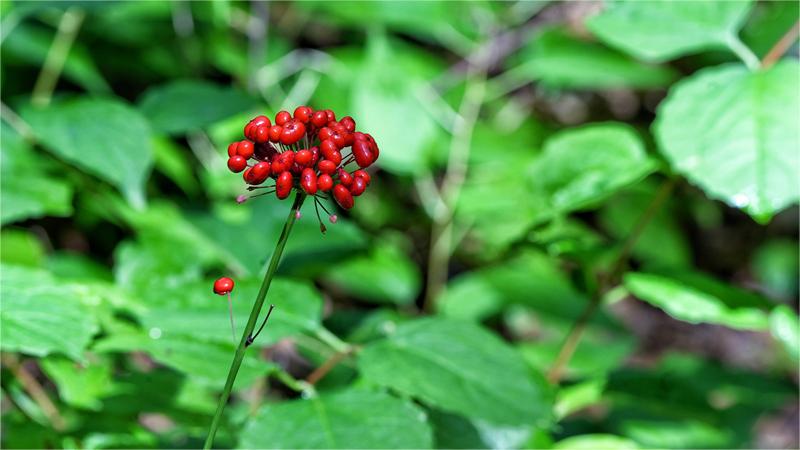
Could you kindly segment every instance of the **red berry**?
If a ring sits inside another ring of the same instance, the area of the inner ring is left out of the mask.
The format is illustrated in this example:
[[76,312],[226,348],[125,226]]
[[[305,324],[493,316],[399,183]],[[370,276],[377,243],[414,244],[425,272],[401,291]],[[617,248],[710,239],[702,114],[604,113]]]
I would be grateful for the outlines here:
[[274,142],[280,142],[281,135],[283,131],[283,127],[279,125],[273,125],[273,126],[269,128],[268,135],[269,141]]
[[333,152],[338,151],[339,147],[338,148],[333,140],[327,139],[329,140],[323,140],[320,145],[320,151],[323,156],[327,159],[331,160],[332,159],[330,156]]
[[329,191],[333,185],[333,181],[332,177],[328,174],[321,174],[317,180],[317,186],[319,190],[324,191]]
[[250,184],[251,179],[252,179],[251,175],[252,171],[252,168],[248,168],[244,170],[243,174],[243,178],[246,183]]
[[294,111],[294,119],[303,123],[308,123],[311,119],[313,111],[310,107],[306,106],[298,106]]
[[262,183],[269,177],[270,173],[270,163],[266,162],[260,162],[252,167],[250,174],[250,179],[249,184],[257,185]]
[[353,118],[349,116],[344,116],[340,121],[340,122],[348,132],[354,132],[356,128],[356,124]]
[[265,116],[261,115],[251,120],[245,127],[244,130],[245,137],[252,140],[257,141],[256,136],[257,130],[263,126],[268,130],[271,125],[270,119]]
[[231,278],[225,277],[221,277],[216,280],[213,285],[213,293],[220,295],[225,295],[233,291],[234,286],[234,282]]
[[234,155],[228,159],[227,165],[230,170],[235,173],[242,172],[247,166],[247,162],[245,158],[239,155]]
[[296,152],[294,159],[295,163],[299,164],[302,166],[310,166],[312,162],[313,156],[312,151],[304,149]]
[[320,161],[318,165],[318,167],[319,171],[325,174],[332,174],[335,172],[337,165],[332,162],[332,161],[325,159],[321,161]]
[[332,121],[336,121],[336,118],[334,113],[332,110],[328,109],[329,110],[325,110],[325,112],[327,116],[328,122]]
[[320,152],[319,147],[315,146],[310,149],[310,151],[312,154],[312,162],[311,160],[310,166],[314,166],[318,161],[319,160]]
[[290,151],[285,152],[281,153],[272,161],[272,173],[277,175],[290,170],[294,162],[294,152]]
[[349,190],[345,186],[341,184],[337,184],[333,189],[333,195],[336,201],[342,208],[346,209],[350,209],[354,206],[354,202],[353,197]]
[[286,111],[283,110],[276,114],[275,118],[275,122],[277,125],[281,125],[281,126],[288,122],[292,118],[290,114]]
[[300,182],[302,188],[306,193],[310,195],[314,195],[317,191],[318,186],[318,182],[316,172],[311,168],[305,168],[302,172]]
[[329,158],[337,167],[342,161],[342,156],[340,151],[336,150],[329,155],[331,157]]
[[317,111],[312,114],[311,123],[318,128],[320,128],[326,125],[328,121],[327,115],[325,111]]
[[241,156],[246,159],[248,159],[253,156],[254,151],[254,147],[253,143],[247,140],[244,140],[239,142],[236,150],[237,154]]
[[360,139],[356,139],[352,146],[352,155],[354,156],[355,160],[359,167],[363,168],[367,167],[373,163],[376,157],[373,153],[370,145],[367,140]]
[[299,141],[305,133],[305,126],[301,122],[295,121],[291,121],[284,124],[281,136],[281,142],[285,145],[291,145]]
[[328,127],[324,127],[319,130],[319,131],[318,135],[320,142],[330,139],[332,134],[332,130]]
[[291,173],[287,171],[283,171],[279,176],[276,181],[276,196],[280,199],[284,199],[288,197],[291,191],[293,182],[293,178]]
[[229,157],[231,157],[237,154],[237,148],[239,143],[237,142],[232,142],[227,148],[227,152]]
[[350,193],[354,196],[360,196],[365,190],[367,186],[365,180],[360,177],[355,177],[352,182],[352,186],[349,186]]
[[338,176],[341,183],[345,186],[349,187],[353,182],[353,176],[349,173],[343,169],[340,168],[338,171]]
[[370,185],[371,177],[368,172],[360,169],[353,172],[353,176],[356,178],[363,178],[366,185]]
[[346,140],[343,134],[336,131],[331,132],[331,138],[339,149],[344,148],[345,146]]

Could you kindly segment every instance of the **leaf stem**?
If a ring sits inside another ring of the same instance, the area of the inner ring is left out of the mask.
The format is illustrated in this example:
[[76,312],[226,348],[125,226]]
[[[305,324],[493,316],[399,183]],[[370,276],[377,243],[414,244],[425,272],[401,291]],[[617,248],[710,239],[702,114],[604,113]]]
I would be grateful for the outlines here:
[[675,178],[670,178],[663,183],[647,208],[641,215],[626,239],[619,253],[612,264],[611,269],[606,275],[600,276],[598,286],[593,292],[588,303],[581,314],[577,319],[562,345],[554,363],[547,375],[547,380],[554,384],[559,382],[568,364],[575,352],[589,321],[601,302],[603,295],[616,283],[630,255],[635,244],[652,219],[669,196],[676,183]]
[[761,69],[767,69],[778,61],[800,35],[800,21],[798,21],[777,41],[764,57],[761,62]]
[[336,367],[339,363],[350,355],[351,351],[349,349],[344,351],[339,351],[326,360],[323,364],[318,367],[306,378],[306,382],[311,385],[314,385],[327,375],[332,369]]
[[48,396],[42,386],[30,372],[20,363],[15,355],[3,355],[2,364],[9,368],[22,386],[39,406],[52,425],[55,430],[60,431],[66,429],[66,424],[57,407]]
[[78,32],[85,16],[84,12],[76,8],[69,8],[64,12],[59,23],[58,28],[32,92],[32,103],[39,106],[45,106],[49,104],[52,94]]
[[757,70],[760,66],[760,62],[758,58],[747,45],[744,44],[735,34],[731,34],[727,42],[729,49],[740,58],[751,71]]
[[249,338],[254,329],[271,283],[279,263],[291,230],[296,219],[296,214],[306,197],[304,193],[298,192],[271,257],[270,262],[241,338],[229,370],[225,386],[222,393],[203,449],[210,449],[221,422],[223,412],[231,393],[237,375],[243,360]]

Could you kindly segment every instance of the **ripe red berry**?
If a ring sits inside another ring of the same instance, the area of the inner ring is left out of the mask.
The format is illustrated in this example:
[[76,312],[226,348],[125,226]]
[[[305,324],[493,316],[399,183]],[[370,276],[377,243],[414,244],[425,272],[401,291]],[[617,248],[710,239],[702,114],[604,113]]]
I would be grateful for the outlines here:
[[332,130],[328,127],[324,127],[319,130],[318,135],[320,142],[330,139],[332,134]]
[[325,112],[327,116],[328,122],[335,121],[336,121],[335,113],[332,110],[328,109],[324,111]]
[[301,187],[307,194],[312,195],[316,194],[318,187],[318,182],[316,172],[311,168],[305,168],[302,172],[300,182]]
[[353,176],[356,178],[363,178],[367,186],[368,184],[369,186],[371,179],[371,175],[370,177],[369,173],[364,170],[359,169],[353,172]]
[[237,152],[238,142],[232,142],[227,148],[227,153],[229,157],[231,157],[237,154]]
[[293,178],[292,174],[288,171],[283,171],[278,177],[276,181],[276,196],[280,199],[284,199],[288,197],[291,191],[293,183]]
[[228,159],[227,165],[230,170],[235,173],[242,172],[247,166],[247,162],[245,158],[239,155],[234,155]]
[[312,151],[305,149],[296,152],[294,159],[294,162],[302,166],[310,166],[312,162],[313,156]]
[[332,162],[332,161],[326,159],[322,159],[317,166],[320,172],[324,173],[325,174],[332,174],[335,172],[337,165]]
[[281,135],[283,131],[283,127],[279,125],[274,125],[268,129],[268,140],[272,142],[280,142]]
[[349,187],[353,182],[353,176],[342,168],[341,167],[338,171],[338,176],[340,181],[344,186]]
[[254,142],[259,143],[266,143],[269,139],[269,130],[270,130],[269,126],[265,124],[257,127],[253,131],[250,137]]
[[340,151],[336,150],[329,155],[330,157],[330,161],[336,165],[334,166],[338,166],[342,161],[342,156]]
[[221,277],[216,280],[213,285],[213,292],[218,295],[225,295],[233,291],[234,286],[234,282],[231,278],[225,277]]
[[313,111],[310,107],[306,106],[298,106],[294,111],[294,119],[303,123],[308,123],[311,119]]
[[343,134],[339,132],[334,130],[331,134],[331,138],[329,139],[333,140],[337,147],[340,149],[345,147],[346,140],[344,135]]
[[281,142],[285,145],[291,145],[299,141],[305,133],[305,126],[301,122],[295,121],[291,121],[284,124],[283,129],[281,136]]
[[326,140],[323,140],[320,145],[320,151],[323,156],[327,159],[332,160],[331,154],[339,149],[336,145],[334,141],[330,139]]
[[272,161],[272,174],[278,174],[291,170],[292,166],[294,162],[294,152],[290,151],[285,152],[281,153]]
[[257,185],[262,183],[269,177],[270,173],[270,163],[266,162],[260,162],[253,166],[250,175],[250,179],[249,184]]
[[369,167],[375,159],[375,157],[368,141],[364,139],[356,139],[352,146],[352,154],[354,157],[357,164],[362,168]]
[[244,134],[246,138],[259,142],[256,138],[257,134],[257,130],[263,126],[267,131],[271,125],[270,119],[265,116],[261,115],[251,120],[244,128]]
[[281,126],[288,122],[292,118],[290,114],[286,111],[282,110],[282,111],[278,112],[275,117],[275,122],[277,125],[281,125]]
[[312,114],[311,123],[318,128],[324,127],[328,121],[327,115],[325,111],[317,111]]
[[340,121],[340,122],[348,132],[354,132],[356,128],[356,124],[353,118],[349,116],[344,116]]
[[360,196],[366,189],[367,185],[364,179],[360,177],[354,177],[352,183],[349,187],[350,193],[354,196]]
[[238,143],[236,150],[236,153],[241,156],[246,160],[252,157],[254,152],[254,147],[253,143],[247,140],[243,140]]
[[354,205],[354,200],[352,195],[346,187],[341,184],[338,184],[333,187],[333,196],[336,201],[342,208],[347,209],[351,209]]
[[317,186],[319,190],[327,192],[332,188],[333,184],[333,179],[329,174],[323,173],[318,177],[317,182]]

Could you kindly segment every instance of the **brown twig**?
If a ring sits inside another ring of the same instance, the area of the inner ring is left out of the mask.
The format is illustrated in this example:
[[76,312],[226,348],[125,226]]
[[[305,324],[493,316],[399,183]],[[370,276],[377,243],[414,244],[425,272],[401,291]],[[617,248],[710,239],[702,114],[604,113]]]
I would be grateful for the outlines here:
[[351,349],[348,350],[337,352],[327,359],[323,364],[318,367],[306,378],[306,382],[311,385],[315,384],[323,378],[343,360],[351,354]]
[[608,289],[616,284],[635,244],[649,223],[672,191],[677,182],[672,178],[664,182],[629,234],[606,276],[600,276],[598,286],[594,291],[588,303],[581,314],[576,320],[565,340],[547,376],[548,381],[554,384],[559,382],[568,364],[575,352],[582,336],[593,314],[600,304],[603,296]]
[[800,35],[800,21],[798,21],[778,40],[763,58],[761,62],[761,68],[766,69],[770,67],[780,59]]
[[34,376],[28,372],[24,365],[17,360],[16,356],[10,355],[3,355],[2,360],[3,364],[8,367],[26,391],[42,410],[54,429],[58,431],[64,430],[66,426],[65,422],[58,409],[48,396],[44,389]]

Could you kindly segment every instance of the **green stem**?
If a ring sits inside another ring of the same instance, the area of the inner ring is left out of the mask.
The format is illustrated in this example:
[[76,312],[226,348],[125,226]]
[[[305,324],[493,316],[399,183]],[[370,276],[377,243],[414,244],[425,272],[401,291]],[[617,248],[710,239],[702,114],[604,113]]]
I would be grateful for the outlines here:
[[208,436],[204,445],[204,449],[210,449],[221,421],[223,412],[229,398],[247,347],[247,341],[255,327],[272,280],[276,271],[293,225],[296,219],[296,214],[305,199],[305,194],[297,192],[294,202],[270,260],[269,265],[242,336],[233,359],[222,394],[212,421]]
[[80,9],[70,8],[63,14],[57,29],[57,33],[48,52],[42,68],[32,91],[32,101],[35,105],[44,106],[48,105],[73,43],[79,31],[85,15]]
[[744,44],[737,36],[732,34],[728,40],[728,46],[730,50],[740,58],[751,71],[757,70],[760,66],[760,62],[758,58],[747,45]]

